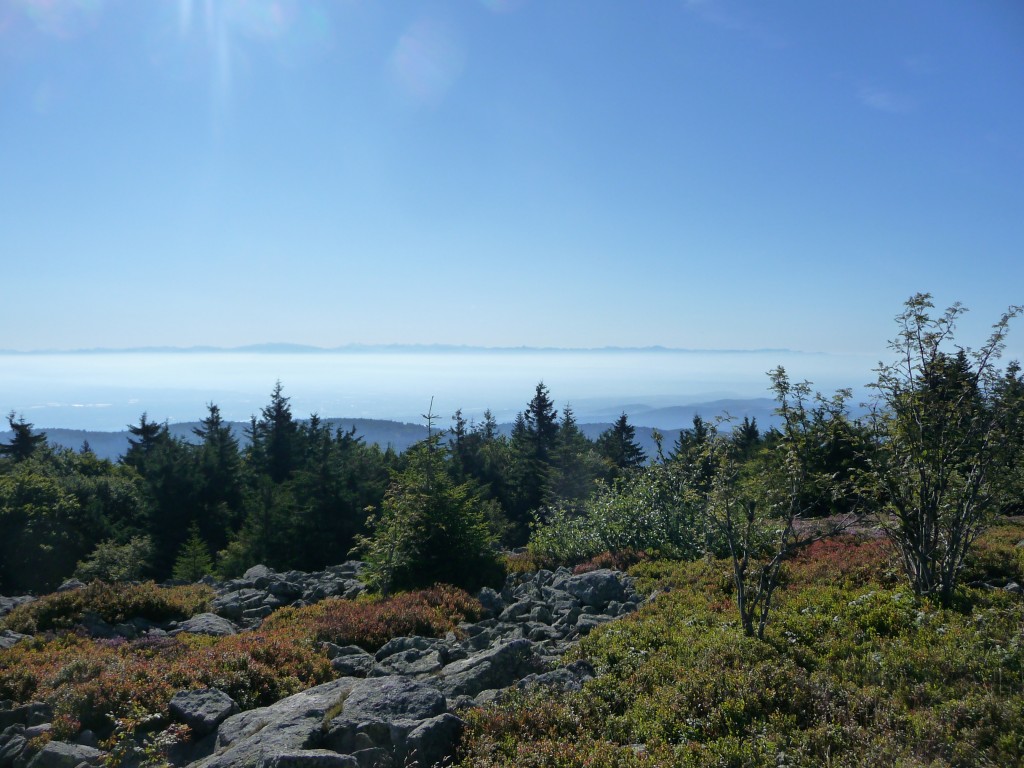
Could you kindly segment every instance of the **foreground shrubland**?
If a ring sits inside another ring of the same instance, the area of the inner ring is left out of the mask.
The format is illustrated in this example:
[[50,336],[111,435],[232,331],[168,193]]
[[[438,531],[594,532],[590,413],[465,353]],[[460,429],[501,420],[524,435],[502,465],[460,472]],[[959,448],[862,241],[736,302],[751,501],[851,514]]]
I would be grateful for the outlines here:
[[[12,628],[28,629],[32,623],[51,630],[0,652],[0,697],[18,704],[42,700],[54,709],[56,738],[71,736],[83,727],[107,734],[116,720],[151,715],[154,723],[164,722],[170,697],[179,690],[215,686],[229,695],[244,709],[267,705],[336,676],[320,643],[353,644],[374,652],[393,637],[415,634],[437,637],[455,628],[460,621],[478,616],[479,604],[462,591],[442,586],[381,599],[327,600],[303,608],[282,608],[255,631],[221,638],[187,634],[156,638],[94,640],[66,630],[56,635],[51,629],[72,626],[83,605],[165,604],[151,594],[158,587],[95,584],[84,590],[50,596],[18,609],[7,618]],[[203,601],[183,599],[200,588],[173,588],[163,600],[200,610]]]
[[[1010,766],[1024,763],[1024,606],[1019,595],[1003,589],[964,588],[951,609],[913,595],[901,580],[886,540],[845,538],[816,544],[788,566],[776,613],[764,641],[744,636],[739,626],[728,562],[643,562],[631,570],[644,586],[665,592],[638,613],[592,633],[569,656],[588,659],[601,674],[577,693],[555,695],[541,690],[513,695],[495,708],[472,712],[461,767],[661,766]],[[1006,544],[1024,539],[1024,528],[1013,525],[995,530],[982,542],[969,570],[982,581],[1018,568],[1020,549]]]

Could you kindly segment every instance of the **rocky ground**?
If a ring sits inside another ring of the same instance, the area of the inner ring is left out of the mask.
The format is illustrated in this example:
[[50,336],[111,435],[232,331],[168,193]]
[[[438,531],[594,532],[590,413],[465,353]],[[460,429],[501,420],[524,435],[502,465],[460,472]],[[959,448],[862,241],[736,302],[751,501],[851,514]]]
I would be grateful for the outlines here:
[[[373,655],[356,646],[323,645],[339,678],[291,696],[268,707],[242,712],[231,698],[217,689],[181,691],[171,700],[170,715],[190,727],[194,739],[170,755],[174,766],[276,768],[390,768],[414,764],[421,768],[441,764],[453,753],[462,729],[461,709],[491,703],[508,687],[536,684],[575,690],[594,674],[586,661],[560,667],[556,662],[574,642],[597,626],[634,611],[642,601],[628,576],[605,569],[576,575],[561,569],[509,576],[500,592],[486,587],[477,596],[484,608],[484,618],[442,638],[395,637]],[[350,562],[315,573],[276,573],[262,565],[252,568],[240,579],[211,584],[218,594],[209,612],[163,626],[135,620],[114,626],[96,621],[87,629],[97,637],[155,635],[185,632],[221,635],[251,630],[279,606],[308,604],[329,597],[353,598],[366,589],[358,577],[362,563]],[[26,748],[30,739],[49,730],[50,709],[42,702],[16,707],[0,701],[0,768],[75,768],[101,765],[105,757],[90,733],[81,734],[75,743],[51,741],[34,756]],[[0,598],[0,616],[27,598]],[[22,638],[11,633],[0,639],[0,646],[16,643]]]

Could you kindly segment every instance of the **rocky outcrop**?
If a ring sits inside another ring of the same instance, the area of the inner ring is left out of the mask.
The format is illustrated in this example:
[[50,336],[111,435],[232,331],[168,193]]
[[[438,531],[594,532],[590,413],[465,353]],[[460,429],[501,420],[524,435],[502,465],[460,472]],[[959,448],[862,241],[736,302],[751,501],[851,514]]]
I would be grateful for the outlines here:
[[50,741],[34,756],[28,764],[28,768],[76,768],[81,765],[96,766],[100,765],[104,753],[97,749],[87,746],[56,741]]
[[201,737],[213,731],[227,718],[239,712],[239,706],[229,695],[215,688],[177,692],[172,698],[169,704],[169,711],[172,717],[189,726],[194,736]]
[[[440,764],[454,752],[464,724],[458,714],[462,708],[494,702],[505,688],[541,685],[577,691],[595,672],[585,660],[562,667],[553,664],[569,647],[594,627],[634,610],[641,601],[628,577],[606,569],[575,575],[566,569],[510,576],[500,591],[485,589],[478,594],[487,618],[475,623],[466,623],[444,638],[396,637],[372,654],[355,646],[322,645],[336,671],[347,676],[289,698],[270,707],[234,715],[223,722],[209,742],[212,752],[195,765],[204,768],[224,768],[228,766],[350,766],[388,768],[415,763],[424,768]],[[262,571],[256,579],[270,579],[273,575]]]
[[[642,602],[629,577],[606,569],[579,574],[561,570],[510,575],[500,590],[485,588],[477,594],[485,615],[479,622],[464,623],[444,638],[396,637],[372,655],[360,647],[321,644],[339,678],[260,709],[237,713],[236,703],[220,690],[181,691],[171,700],[171,717],[190,726],[195,742],[174,757],[175,764],[211,768],[238,766],[254,768],[371,768],[398,767],[414,763],[423,768],[440,764],[455,750],[463,724],[458,714],[463,708],[497,701],[505,688],[541,685],[577,691],[595,672],[585,660],[562,667],[556,663],[567,649],[593,628],[632,611]],[[348,563],[317,573],[277,573],[262,565],[251,569],[240,579],[213,585],[218,594],[210,613],[150,631],[228,634],[256,626],[278,606],[307,604],[328,596],[355,596],[365,589],[357,579],[362,563]],[[38,705],[4,711],[0,704],[0,726],[11,725],[0,737],[0,768],[24,756],[30,720],[39,723],[50,715]]]
[[263,565],[253,566],[240,578],[221,583],[211,583],[218,594],[211,606],[211,611],[245,628],[255,627],[275,609],[284,605],[307,605],[329,597],[354,598],[367,589],[358,577],[364,566],[361,561],[349,561],[319,572],[307,573],[296,571],[278,573]]

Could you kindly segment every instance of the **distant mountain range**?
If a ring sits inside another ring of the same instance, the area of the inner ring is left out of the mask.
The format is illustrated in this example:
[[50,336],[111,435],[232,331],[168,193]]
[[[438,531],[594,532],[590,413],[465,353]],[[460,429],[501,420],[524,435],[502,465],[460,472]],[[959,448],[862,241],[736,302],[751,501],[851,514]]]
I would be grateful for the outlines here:
[[94,354],[152,354],[163,353],[199,354],[218,353],[282,354],[361,353],[475,353],[479,352],[528,353],[614,353],[619,352],[623,353],[718,354],[826,354],[814,352],[804,352],[782,348],[734,349],[700,349],[667,347],[658,345],[638,347],[609,346],[588,348],[578,347],[544,347],[516,346],[512,347],[435,344],[383,344],[379,345],[351,344],[327,348],[308,345],[285,343],[266,343],[233,347],[203,346],[177,347],[173,346],[154,346],[127,348],[100,348],[57,350],[0,350],[1,355]]
[[[622,413],[626,413],[636,432],[637,441],[651,457],[657,451],[653,435],[656,428],[662,435],[666,451],[671,448],[681,429],[689,427],[696,414],[709,421],[726,415],[736,422],[744,417],[755,418],[763,431],[775,423],[774,401],[766,398],[744,400],[720,400],[695,404],[659,408],[638,404],[587,410],[588,422],[579,424],[587,438],[594,439],[609,427]],[[427,436],[426,426],[389,420],[354,418],[329,418],[322,420],[333,428],[347,430],[355,427],[356,433],[366,441],[401,452]],[[124,455],[128,448],[129,431],[125,430],[115,432],[49,428],[44,430],[51,444],[79,450],[86,441],[99,457],[115,460]],[[171,434],[189,442],[199,442],[192,430],[199,426],[199,421],[168,424]],[[229,422],[234,434],[242,446],[247,443],[247,422]],[[12,436],[11,431],[0,431],[0,442],[9,442]],[[499,424],[499,431],[505,434],[511,433],[512,423]]]

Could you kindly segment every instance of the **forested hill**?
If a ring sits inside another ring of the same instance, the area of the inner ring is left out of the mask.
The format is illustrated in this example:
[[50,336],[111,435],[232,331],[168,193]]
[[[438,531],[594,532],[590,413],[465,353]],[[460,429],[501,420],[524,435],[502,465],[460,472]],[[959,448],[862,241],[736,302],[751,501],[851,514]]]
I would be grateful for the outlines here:
[[[579,425],[580,430],[592,441],[611,426],[621,413],[626,413],[636,426],[636,440],[648,456],[655,456],[657,449],[653,434],[656,428],[664,437],[664,446],[671,446],[678,436],[681,429],[690,425],[696,414],[709,421],[726,414],[740,421],[743,417],[756,418],[758,423],[766,428],[774,424],[774,401],[763,398],[744,400],[727,400],[659,408],[630,404],[593,410],[586,413],[591,419]],[[399,453],[428,436],[425,425],[378,419],[354,418],[328,418],[323,421],[333,429],[354,430],[366,444],[377,444],[382,449],[389,447]],[[129,450],[129,429],[114,432],[53,428],[43,428],[49,444],[79,450],[86,441],[98,457],[115,461]],[[169,424],[170,435],[194,444],[201,442],[193,430],[200,426],[199,421]],[[242,447],[248,445],[248,422],[227,422],[234,436]],[[499,434],[511,435],[513,423],[498,424]],[[9,443],[13,436],[11,430],[0,431],[0,443]]]

